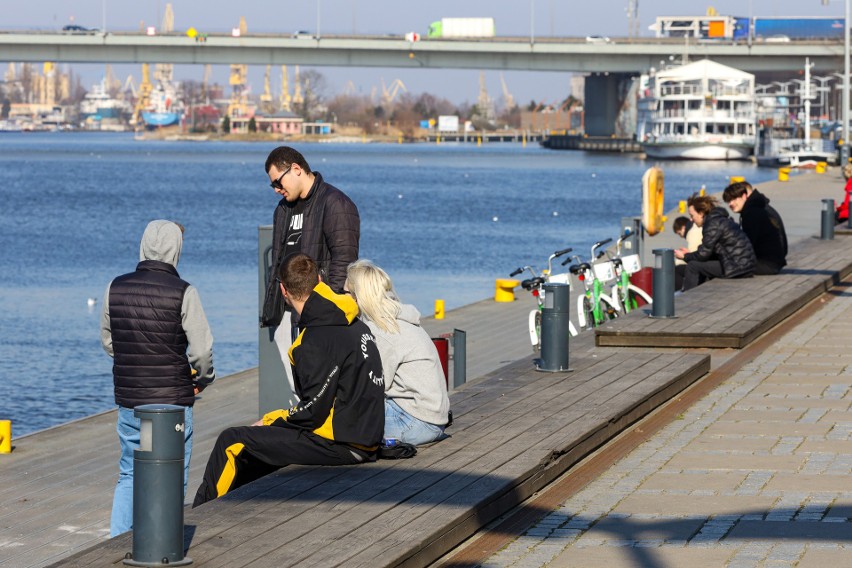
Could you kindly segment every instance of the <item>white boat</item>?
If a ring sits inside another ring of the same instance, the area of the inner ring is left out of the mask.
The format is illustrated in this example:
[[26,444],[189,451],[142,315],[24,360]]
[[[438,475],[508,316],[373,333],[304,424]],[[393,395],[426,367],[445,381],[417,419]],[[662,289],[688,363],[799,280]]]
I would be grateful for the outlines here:
[[127,101],[115,98],[109,95],[106,83],[106,77],[101,82],[93,85],[91,89],[80,103],[80,115],[83,120],[93,116],[94,120],[107,119],[113,119],[120,120],[127,117],[133,111],[130,105]]
[[178,124],[183,117],[184,111],[184,105],[178,96],[179,86],[173,79],[173,70],[171,65],[158,65],[155,71],[155,81],[149,97],[148,105],[141,114],[141,118],[148,128],[171,126]]
[[816,168],[818,163],[823,162],[836,165],[839,156],[833,141],[822,139],[812,139],[811,134],[810,113],[813,96],[811,92],[810,73],[813,64],[806,58],[804,74],[803,89],[800,95],[804,103],[803,118],[804,139],[782,138],[761,140],[757,160],[758,166],[771,167]]
[[838,156],[837,151],[833,148],[834,142],[827,140],[813,140],[806,142],[800,139],[781,139],[766,141],[763,146],[766,152],[756,157],[758,165],[764,167],[779,167],[786,166],[796,168],[815,168],[819,162],[825,162],[831,164],[836,164]]
[[638,104],[638,139],[646,155],[650,158],[712,160],[736,160],[748,158],[753,152],[755,138],[754,75],[708,60],[703,60],[659,71],[648,77]]

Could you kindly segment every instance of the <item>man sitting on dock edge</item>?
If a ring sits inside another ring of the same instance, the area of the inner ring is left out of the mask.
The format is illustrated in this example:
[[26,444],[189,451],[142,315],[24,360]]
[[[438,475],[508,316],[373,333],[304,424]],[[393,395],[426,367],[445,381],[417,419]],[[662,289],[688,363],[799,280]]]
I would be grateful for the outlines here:
[[209,459],[202,483],[196,494],[193,508],[290,464],[315,465],[351,465],[375,460],[384,429],[384,382],[379,352],[369,327],[357,318],[358,306],[350,296],[333,292],[319,277],[317,263],[303,252],[286,257],[279,268],[277,281],[283,296],[298,317],[300,332],[289,351],[298,403],[288,410],[276,410],[268,413],[254,425],[228,428],[219,435]]

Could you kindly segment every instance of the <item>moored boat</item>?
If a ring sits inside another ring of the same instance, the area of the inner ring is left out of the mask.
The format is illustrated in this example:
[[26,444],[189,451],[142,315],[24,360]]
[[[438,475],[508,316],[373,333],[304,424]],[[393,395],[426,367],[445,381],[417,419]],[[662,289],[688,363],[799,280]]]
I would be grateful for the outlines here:
[[646,155],[651,158],[709,160],[735,160],[746,159],[752,154],[755,142],[754,76],[709,60],[702,60],[677,67],[661,70],[648,77],[638,105],[639,140]]

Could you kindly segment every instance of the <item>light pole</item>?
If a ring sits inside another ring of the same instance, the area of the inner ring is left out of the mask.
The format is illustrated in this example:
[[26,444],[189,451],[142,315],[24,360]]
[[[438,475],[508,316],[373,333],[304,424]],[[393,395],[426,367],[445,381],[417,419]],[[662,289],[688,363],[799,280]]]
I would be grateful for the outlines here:
[[[840,148],[840,165],[847,165],[849,157],[849,117],[850,93],[850,0],[844,0],[845,5],[844,26],[844,66],[842,100],[842,119],[843,123],[842,130],[842,144]],[[830,0],[822,0],[822,5],[828,5]]]
[[840,153],[841,163],[844,167],[848,162],[849,154],[849,116],[850,94],[850,0],[845,0],[844,33],[844,66],[843,89],[843,142]]
[[534,44],[534,0],[530,0],[530,44]]

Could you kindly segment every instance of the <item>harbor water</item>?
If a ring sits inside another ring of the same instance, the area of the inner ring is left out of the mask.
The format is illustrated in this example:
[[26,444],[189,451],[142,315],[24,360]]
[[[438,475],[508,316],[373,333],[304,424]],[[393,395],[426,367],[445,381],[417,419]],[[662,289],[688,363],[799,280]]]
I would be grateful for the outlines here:
[[[139,241],[147,221],[158,218],[177,220],[187,228],[178,272],[198,289],[215,338],[214,362],[220,376],[257,366],[257,226],[268,224],[279,197],[271,190],[262,165],[273,143],[253,143],[138,141],[123,133],[7,133],[0,135],[0,333],[0,419],[12,419],[16,437],[114,407],[110,359],[99,346],[99,318],[104,288],[113,277],[133,270],[138,260]],[[551,251],[570,246],[586,254],[592,242],[617,235],[621,217],[641,213],[641,174],[652,164],[635,156],[553,151],[510,143],[477,145],[298,144],[311,166],[355,201],[361,214],[361,257],[371,259],[389,271],[403,300],[414,304],[426,315],[431,314],[435,299],[442,298],[450,309],[492,296],[494,280],[525,264],[542,265]],[[715,163],[667,162],[664,167],[667,209],[702,187],[719,192],[733,175],[756,182],[773,178],[774,170],[759,170],[748,162]]]

